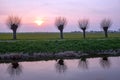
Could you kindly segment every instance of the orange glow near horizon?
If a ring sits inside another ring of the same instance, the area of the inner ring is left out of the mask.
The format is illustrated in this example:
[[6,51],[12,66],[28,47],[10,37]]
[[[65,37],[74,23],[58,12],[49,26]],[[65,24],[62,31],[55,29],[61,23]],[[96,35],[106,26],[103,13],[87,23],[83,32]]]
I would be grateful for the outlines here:
[[37,19],[33,22],[35,23],[39,26],[41,26],[44,22],[44,20],[42,19]]

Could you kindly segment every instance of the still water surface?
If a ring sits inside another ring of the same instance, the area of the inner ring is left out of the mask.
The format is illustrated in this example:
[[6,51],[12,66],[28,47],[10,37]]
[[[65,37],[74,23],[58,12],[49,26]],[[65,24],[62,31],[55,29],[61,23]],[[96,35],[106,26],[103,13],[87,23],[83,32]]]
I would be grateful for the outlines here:
[[55,60],[45,61],[27,62],[22,62],[16,63],[18,62],[8,63],[0,63],[0,80],[120,80],[120,57],[105,57],[101,58],[87,58],[68,60]]

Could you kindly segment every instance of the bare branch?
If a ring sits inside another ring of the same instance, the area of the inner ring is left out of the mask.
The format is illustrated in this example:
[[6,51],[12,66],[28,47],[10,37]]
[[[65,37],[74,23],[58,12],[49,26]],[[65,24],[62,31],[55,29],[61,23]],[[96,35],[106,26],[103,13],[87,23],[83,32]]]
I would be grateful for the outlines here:
[[100,24],[104,31],[106,39],[108,36],[108,29],[112,24],[112,23],[110,19],[103,19],[101,23],[102,24]]
[[109,19],[103,19],[101,23],[101,27],[103,28],[104,27],[108,27],[109,28],[112,24],[111,20]]
[[87,29],[88,27],[88,23],[89,23],[88,19],[82,19],[84,20],[79,20],[78,23],[79,23],[79,27],[83,30]]
[[55,24],[59,30],[63,30],[65,25],[67,24],[67,22],[66,18],[62,17],[57,17],[55,23]]
[[21,19],[19,17],[15,16],[9,16],[6,22],[6,23],[8,26],[13,32],[13,38],[15,41],[16,37],[16,32],[21,22]]
[[6,23],[11,29],[12,25],[14,25],[19,26],[21,22],[21,19],[19,17],[15,16],[9,16],[6,22]]
[[88,23],[89,23],[88,19],[81,19],[83,20],[78,20],[79,28],[83,30],[83,36],[85,40],[86,37],[86,30],[88,27]]

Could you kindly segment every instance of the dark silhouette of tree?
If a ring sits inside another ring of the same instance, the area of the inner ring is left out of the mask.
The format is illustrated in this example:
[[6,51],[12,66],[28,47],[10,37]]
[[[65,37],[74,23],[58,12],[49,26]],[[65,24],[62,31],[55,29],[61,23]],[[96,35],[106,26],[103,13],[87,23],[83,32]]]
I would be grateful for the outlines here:
[[103,19],[101,23],[101,27],[103,28],[105,35],[106,39],[108,36],[108,30],[110,27],[112,23],[110,19]]
[[88,62],[85,57],[82,57],[79,61],[78,67],[85,69],[88,69]]
[[8,73],[13,77],[17,76],[15,75],[20,75],[22,72],[22,66],[17,62],[13,62],[9,65],[8,69]]
[[106,57],[102,57],[100,60],[100,63],[103,68],[109,68],[110,66],[110,59],[109,61],[108,57],[104,56]]
[[19,17],[15,16],[9,16],[7,20],[7,24],[13,32],[13,39],[16,40],[16,32],[19,26],[20,26],[21,20]]
[[65,64],[63,59],[61,59],[57,61],[56,68],[57,72],[62,73],[66,71],[67,67]]
[[86,36],[86,30],[88,27],[88,23],[89,23],[88,19],[82,19],[84,20],[80,20],[78,21],[80,29],[82,29],[83,33],[83,37],[85,40]]
[[60,32],[60,38],[63,39],[64,37],[63,36],[63,32],[64,26],[65,26],[67,22],[66,18],[62,17],[57,17],[55,21],[55,24]]
[[120,32],[120,29],[118,29],[118,32]]

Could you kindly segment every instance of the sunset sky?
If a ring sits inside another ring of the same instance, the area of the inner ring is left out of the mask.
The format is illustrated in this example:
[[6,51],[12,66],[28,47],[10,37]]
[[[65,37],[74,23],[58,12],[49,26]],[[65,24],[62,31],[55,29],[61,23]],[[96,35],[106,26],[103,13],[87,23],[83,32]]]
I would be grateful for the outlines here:
[[[101,30],[100,25],[99,25],[102,19],[106,18],[110,18],[111,19],[113,24],[110,30],[116,30],[120,29],[120,0],[0,0],[0,32],[11,32],[11,30],[7,27],[6,22],[7,17],[10,15],[16,15],[20,17],[22,19],[21,26],[18,31],[19,32],[58,32],[58,31],[55,26],[54,23],[56,17],[60,16],[67,17],[65,18],[69,21],[68,22],[64,30],[66,32],[76,31],[80,31],[80,29],[78,27],[78,22],[76,22],[80,19],[86,18],[89,19],[90,23],[88,31],[93,30],[93,31],[97,31]],[[40,26],[35,23],[37,21],[42,21]]]

